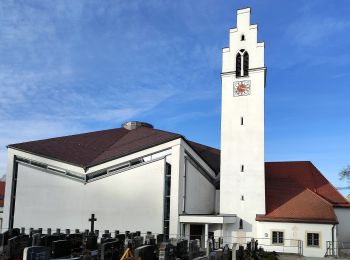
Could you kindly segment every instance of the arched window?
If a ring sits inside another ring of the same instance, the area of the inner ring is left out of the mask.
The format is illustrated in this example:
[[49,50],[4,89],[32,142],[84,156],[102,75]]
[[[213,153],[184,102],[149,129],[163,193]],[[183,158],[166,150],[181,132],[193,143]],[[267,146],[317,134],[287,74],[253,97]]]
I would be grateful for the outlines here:
[[244,220],[240,219],[239,224],[239,229],[243,229],[243,221]]
[[241,36],[241,41],[245,41],[245,35],[243,33]]
[[243,49],[242,49],[237,53],[236,58],[236,77],[239,77],[248,76],[249,72],[249,56],[248,52]]

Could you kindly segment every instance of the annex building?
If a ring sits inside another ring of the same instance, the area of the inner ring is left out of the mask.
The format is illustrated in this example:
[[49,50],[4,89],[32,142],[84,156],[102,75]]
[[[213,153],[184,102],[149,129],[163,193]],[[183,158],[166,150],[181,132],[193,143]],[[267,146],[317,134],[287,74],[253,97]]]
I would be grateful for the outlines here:
[[309,256],[324,256],[339,241],[350,241],[350,204],[332,185],[311,162],[264,162],[264,99],[266,76],[264,57],[264,43],[257,40],[258,26],[250,24],[250,8],[237,10],[237,28],[229,30],[229,46],[222,51],[222,74],[221,150],[196,143],[179,134],[160,130],[147,123],[137,122],[127,122],[120,128],[9,145],[3,228],[21,227],[34,228],[89,229],[88,217],[93,213],[97,216],[96,229],[163,233],[173,237],[182,237],[200,238],[204,247],[209,237],[222,238],[225,244],[244,244],[254,237],[268,250],[299,253]]

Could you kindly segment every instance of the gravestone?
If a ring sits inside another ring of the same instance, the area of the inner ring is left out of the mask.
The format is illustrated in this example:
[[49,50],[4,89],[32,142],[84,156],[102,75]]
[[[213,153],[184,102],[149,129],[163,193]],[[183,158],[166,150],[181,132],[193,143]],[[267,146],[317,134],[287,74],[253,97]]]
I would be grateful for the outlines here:
[[71,255],[71,242],[66,240],[59,240],[57,241],[53,241],[52,244],[52,257],[55,258],[70,257]]
[[85,249],[90,250],[88,251],[92,251],[97,250],[98,246],[97,248],[97,241],[98,237],[94,234],[90,234],[86,236],[84,236],[84,245]]
[[125,241],[126,236],[124,235],[126,234],[119,234],[114,237],[119,241]]
[[134,238],[133,236],[132,243],[132,248],[134,248],[134,249],[142,246],[143,244],[143,240],[144,238],[140,236],[135,236]]
[[23,256],[23,260],[49,260],[50,258],[50,249],[46,247],[37,246],[33,246],[31,247],[27,247],[24,249]]
[[67,240],[71,242],[71,244],[72,252],[75,253],[81,252],[83,243],[83,235],[79,233],[74,233],[76,234],[71,234],[67,236]]
[[9,239],[8,241],[7,254],[8,259],[22,259],[23,255],[23,252],[25,248],[31,245],[31,241],[29,237],[29,235],[20,235]]
[[176,246],[176,254],[178,258],[185,259],[188,255],[188,241],[186,240],[178,240]]
[[166,242],[165,235],[163,234],[158,234],[157,237],[157,246],[159,247],[160,246],[162,242]]
[[7,231],[3,233],[2,243],[2,247],[7,246],[8,244],[8,240],[19,235],[20,235],[20,229],[16,228],[14,229],[10,229]]
[[157,260],[156,250],[157,252],[157,250],[155,245],[145,245],[140,247],[139,247],[134,250],[134,260]]
[[229,248],[228,244],[226,244],[223,249],[223,260],[231,260],[232,258],[231,254],[231,250]]
[[42,235],[39,233],[34,233],[32,236],[32,244],[30,245],[35,246],[40,246],[40,242],[41,238]]
[[176,258],[176,247],[171,244],[172,243],[163,242],[160,244],[159,251],[159,260],[175,260]]
[[223,252],[222,249],[220,249],[212,251],[209,255],[209,260],[222,260],[223,256]]
[[120,243],[115,241],[113,242],[108,242],[101,245],[101,260],[107,260],[120,259],[121,256],[123,252],[121,249],[120,244]]

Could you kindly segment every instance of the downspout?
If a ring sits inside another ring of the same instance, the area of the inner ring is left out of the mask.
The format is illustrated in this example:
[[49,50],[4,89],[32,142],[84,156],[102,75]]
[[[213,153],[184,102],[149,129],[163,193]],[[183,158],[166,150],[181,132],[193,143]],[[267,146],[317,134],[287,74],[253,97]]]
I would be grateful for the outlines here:
[[334,238],[334,231],[336,224],[333,224],[332,231],[332,256],[335,256],[335,252],[334,241],[335,243]]

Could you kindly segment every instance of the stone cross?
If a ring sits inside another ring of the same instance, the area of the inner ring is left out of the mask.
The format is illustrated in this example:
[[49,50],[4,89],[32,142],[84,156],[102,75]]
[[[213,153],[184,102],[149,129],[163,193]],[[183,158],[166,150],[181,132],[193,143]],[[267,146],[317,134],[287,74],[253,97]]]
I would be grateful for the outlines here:
[[89,218],[89,222],[91,222],[91,231],[89,232],[93,233],[94,231],[94,222],[98,220],[95,218],[95,214],[92,214],[90,220]]

